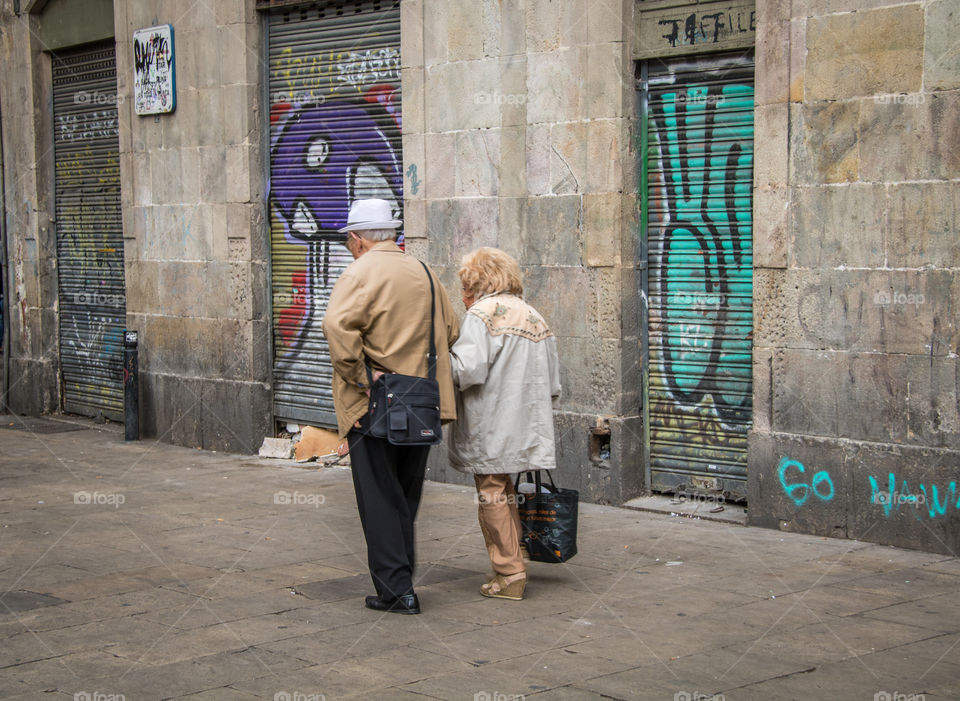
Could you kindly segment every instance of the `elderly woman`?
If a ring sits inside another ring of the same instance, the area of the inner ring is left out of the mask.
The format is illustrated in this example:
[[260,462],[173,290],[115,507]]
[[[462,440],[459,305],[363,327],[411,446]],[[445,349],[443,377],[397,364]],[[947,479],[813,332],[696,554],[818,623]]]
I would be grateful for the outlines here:
[[454,382],[458,388],[457,421],[453,427],[450,445],[451,464],[460,471],[474,474],[479,504],[479,521],[493,569],[492,578],[481,587],[481,594],[488,597],[522,600],[527,576],[521,550],[521,527],[511,473],[556,468],[552,403],[560,394],[557,342],[542,316],[522,299],[523,289],[519,264],[511,256],[496,248],[480,248],[466,255],[458,272],[463,288],[463,301],[467,311],[461,326],[459,339],[450,350]]

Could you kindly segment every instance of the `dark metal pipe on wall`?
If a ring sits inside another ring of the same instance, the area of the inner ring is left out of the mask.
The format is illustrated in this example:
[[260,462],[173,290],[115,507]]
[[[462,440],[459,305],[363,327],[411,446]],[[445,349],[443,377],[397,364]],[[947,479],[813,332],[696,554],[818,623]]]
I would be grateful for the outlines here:
[[2,393],[0,393],[0,410],[5,410],[9,407],[7,399],[9,392],[10,366],[10,317],[6,310],[10,307],[9,284],[9,275],[7,249],[7,238],[5,193],[4,160],[2,129],[2,110],[0,110],[0,319],[3,323],[2,337],[0,339],[2,346]]

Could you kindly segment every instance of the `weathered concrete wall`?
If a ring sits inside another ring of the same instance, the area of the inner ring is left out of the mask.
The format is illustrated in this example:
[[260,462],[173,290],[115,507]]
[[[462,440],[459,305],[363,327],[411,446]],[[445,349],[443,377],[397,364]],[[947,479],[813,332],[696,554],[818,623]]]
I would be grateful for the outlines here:
[[[609,462],[597,465],[588,459],[588,436],[599,415],[626,416],[618,426],[631,426],[639,410],[638,322],[635,303],[620,304],[638,297],[633,265],[636,255],[632,142],[629,120],[633,107],[632,69],[627,48],[632,4],[621,0],[517,3],[413,0],[402,3],[403,108],[406,234],[411,252],[422,254],[438,269],[456,305],[462,310],[456,273],[461,255],[481,245],[498,246],[517,258],[524,270],[526,298],[544,315],[559,339],[564,393],[557,421],[563,483],[580,485],[585,498],[622,501],[640,488],[624,474],[641,470],[634,440],[616,442]],[[446,476],[442,451],[435,451],[430,475]]]
[[[113,0],[49,0],[42,5],[39,39],[45,51],[53,51],[65,47],[71,47],[91,42],[112,39],[114,34]],[[29,3],[21,2],[22,12]]]
[[9,298],[6,302],[10,329],[10,385],[7,400],[11,410],[26,414],[38,414],[54,411],[59,407],[58,375],[59,371],[57,306],[56,233],[53,221],[53,182],[50,63],[39,41],[39,19],[31,15],[15,16],[12,0],[4,0],[0,5],[0,65],[4,73],[0,85],[0,113],[2,117],[4,159],[4,222],[9,266],[5,276]]
[[953,0],[911,3],[858,0],[781,3],[758,2],[755,229],[754,429],[749,452],[750,522],[756,525],[841,536],[947,552],[957,552],[960,512],[956,483],[960,472],[960,358],[960,308],[960,236],[960,61],[955,34],[960,8]]
[[156,116],[136,116],[132,98],[120,105],[120,154],[126,269],[128,327],[140,331],[141,423],[145,436],[208,449],[255,452],[264,435],[272,435],[269,383],[268,248],[262,218],[263,182],[260,134],[260,27],[253,0],[228,0],[172,13],[170,3],[159,0],[130,3],[118,1],[114,4],[117,43],[118,85],[121,95],[132,95],[133,68],[132,35],[136,29],[172,22],[175,33],[177,104],[175,113]]

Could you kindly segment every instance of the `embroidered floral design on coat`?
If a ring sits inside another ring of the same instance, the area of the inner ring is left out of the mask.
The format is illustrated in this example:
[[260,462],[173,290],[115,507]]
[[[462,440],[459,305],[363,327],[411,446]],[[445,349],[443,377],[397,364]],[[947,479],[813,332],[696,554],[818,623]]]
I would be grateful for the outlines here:
[[483,321],[492,336],[507,334],[521,336],[536,342],[553,336],[544,319],[520,298],[510,295],[494,295],[477,301],[468,311]]

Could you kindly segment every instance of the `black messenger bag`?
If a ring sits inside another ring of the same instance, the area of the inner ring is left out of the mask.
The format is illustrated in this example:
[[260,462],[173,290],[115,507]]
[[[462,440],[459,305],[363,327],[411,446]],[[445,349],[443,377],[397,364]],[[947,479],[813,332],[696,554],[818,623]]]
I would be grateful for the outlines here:
[[439,386],[436,377],[437,354],[434,335],[435,297],[433,280],[425,264],[419,261],[427,274],[431,291],[431,313],[428,361],[428,378],[386,372],[374,382],[369,364],[366,371],[370,380],[369,425],[369,434],[379,438],[385,438],[393,445],[435,445],[442,441]]

